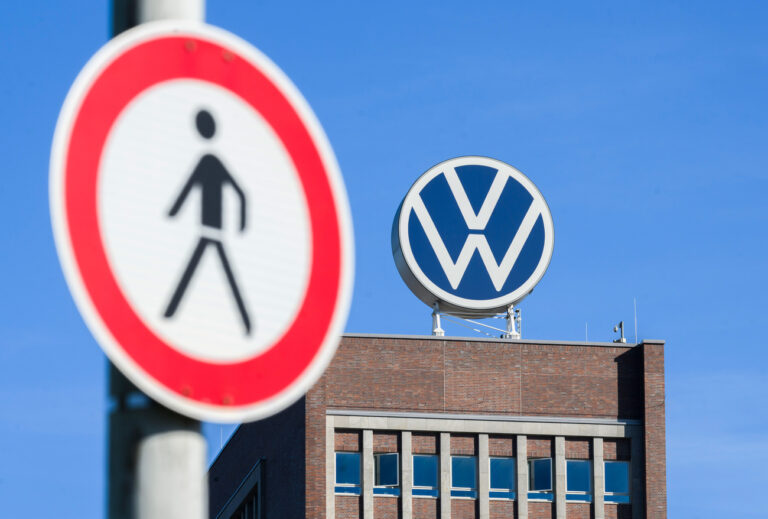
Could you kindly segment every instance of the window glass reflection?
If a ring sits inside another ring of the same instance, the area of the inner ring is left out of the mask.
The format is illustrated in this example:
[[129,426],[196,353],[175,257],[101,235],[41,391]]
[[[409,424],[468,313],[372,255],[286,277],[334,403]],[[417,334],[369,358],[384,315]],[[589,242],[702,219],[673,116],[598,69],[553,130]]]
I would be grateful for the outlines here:
[[476,498],[477,464],[477,458],[473,456],[453,456],[451,459],[451,487],[452,485],[451,495],[455,497],[463,497]]
[[360,453],[356,452],[336,452],[336,481],[335,492],[340,493],[359,495],[360,491]]
[[489,497],[497,499],[515,499],[515,477],[516,473],[515,458],[490,458],[490,488]]
[[438,497],[438,456],[434,455],[413,455],[413,496]]

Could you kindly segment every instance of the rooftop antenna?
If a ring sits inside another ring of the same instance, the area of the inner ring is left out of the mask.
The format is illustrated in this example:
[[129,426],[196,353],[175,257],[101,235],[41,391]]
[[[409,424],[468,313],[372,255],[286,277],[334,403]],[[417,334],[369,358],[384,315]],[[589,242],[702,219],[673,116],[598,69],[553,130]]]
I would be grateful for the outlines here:
[[618,339],[614,339],[613,343],[626,343],[626,339],[624,335],[624,321],[620,321],[614,328],[613,331],[615,332],[619,332],[620,330],[620,336]]
[[633,298],[634,308],[634,326],[635,344],[639,343],[638,342],[638,334],[637,307],[637,303],[636,298],[637,297]]

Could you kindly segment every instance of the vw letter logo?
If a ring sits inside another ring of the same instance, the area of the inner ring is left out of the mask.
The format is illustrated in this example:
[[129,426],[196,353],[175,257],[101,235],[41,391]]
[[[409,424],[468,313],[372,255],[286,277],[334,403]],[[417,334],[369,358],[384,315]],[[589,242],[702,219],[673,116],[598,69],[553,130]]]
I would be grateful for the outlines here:
[[393,253],[399,272],[411,290],[429,306],[439,303],[441,311],[478,316],[501,313],[525,297],[542,277],[551,259],[554,242],[554,229],[550,211],[541,193],[527,177],[510,165],[487,157],[468,156],[451,159],[434,166],[418,179],[404,198],[393,223],[392,241]]

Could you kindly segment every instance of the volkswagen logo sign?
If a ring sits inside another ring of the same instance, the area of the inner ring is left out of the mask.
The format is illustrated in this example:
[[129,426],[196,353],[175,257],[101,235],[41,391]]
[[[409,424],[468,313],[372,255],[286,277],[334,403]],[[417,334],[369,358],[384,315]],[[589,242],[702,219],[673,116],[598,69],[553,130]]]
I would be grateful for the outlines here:
[[393,222],[392,237],[393,254],[400,274],[413,293],[429,306],[439,303],[440,310],[468,316],[489,316],[504,312],[531,292],[548,267],[553,252],[554,232],[552,217],[544,198],[532,181],[512,166],[491,158],[475,156],[467,156],[448,160],[431,168],[416,181],[403,200]]

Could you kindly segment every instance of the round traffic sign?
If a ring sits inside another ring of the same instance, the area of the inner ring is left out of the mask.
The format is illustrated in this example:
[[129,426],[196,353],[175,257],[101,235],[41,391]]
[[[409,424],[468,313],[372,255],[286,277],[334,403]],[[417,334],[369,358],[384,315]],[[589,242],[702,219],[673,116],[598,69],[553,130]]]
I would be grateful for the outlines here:
[[392,233],[393,254],[400,274],[414,294],[431,307],[438,302],[441,310],[465,316],[489,316],[503,312],[531,292],[548,267],[554,246],[554,230],[551,214],[544,198],[530,179],[508,164],[489,157],[467,156],[447,160],[431,168],[418,179],[407,193],[394,219]]
[[322,373],[334,354],[348,311],[352,280],[353,247],[349,207],[337,163],[323,130],[298,90],[275,64],[248,43],[223,30],[200,24],[162,22],[138,26],[110,41],[84,67],[67,96],[57,124],[51,159],[50,194],[54,235],[65,276],[81,314],[106,354],[137,386],[164,405],[193,417],[213,421],[248,421],[274,414],[302,396]]

